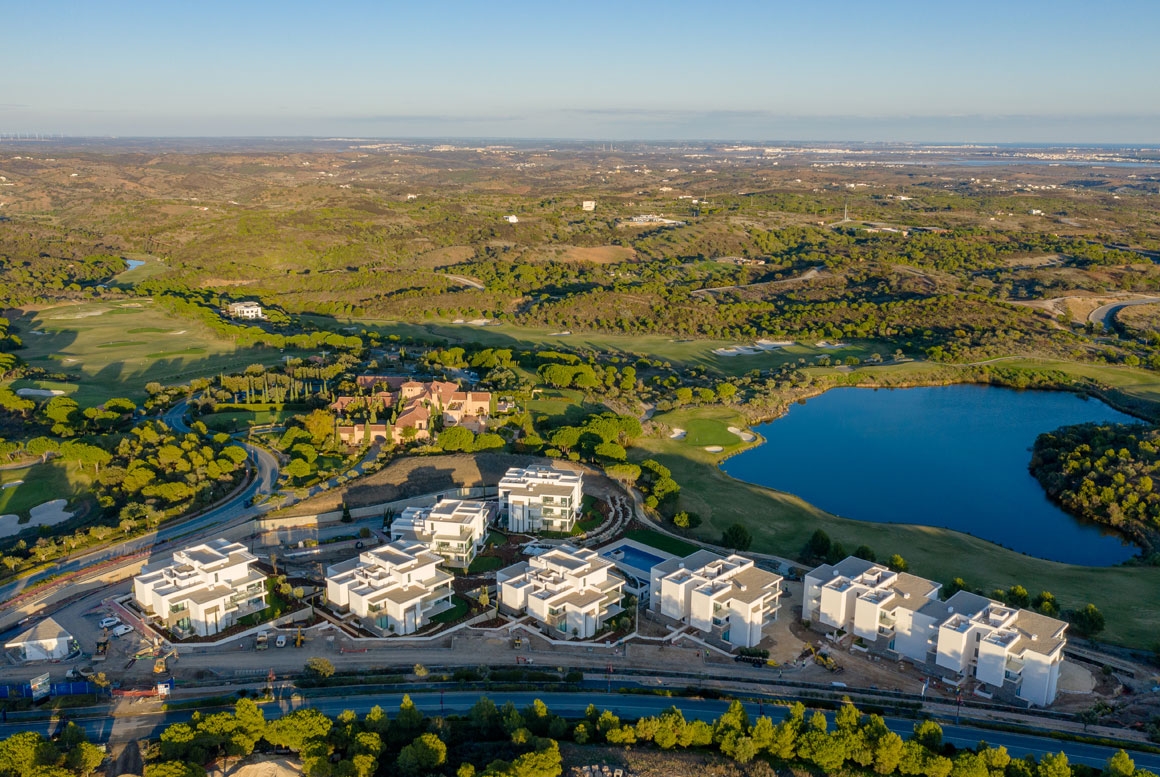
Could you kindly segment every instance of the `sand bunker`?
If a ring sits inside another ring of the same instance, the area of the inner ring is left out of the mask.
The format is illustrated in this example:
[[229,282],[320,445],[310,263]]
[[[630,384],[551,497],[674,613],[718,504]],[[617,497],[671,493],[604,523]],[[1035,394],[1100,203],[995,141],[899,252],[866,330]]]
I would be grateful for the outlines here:
[[63,510],[67,503],[65,499],[58,499],[33,507],[30,511],[31,518],[28,523],[19,524],[19,516],[9,514],[0,516],[0,537],[4,537],[14,535],[27,528],[39,525],[53,525],[69,519],[74,515]]
[[716,445],[712,446],[707,446],[703,449],[708,452],[715,453],[721,452],[725,449],[721,446]]
[[18,396],[29,397],[52,397],[64,395],[66,392],[62,390],[48,389],[21,388],[14,391]]
[[569,330],[565,330],[563,331],[550,333],[549,337],[550,336],[569,336],[573,333]]
[[675,440],[680,440],[685,438],[686,434],[686,430],[679,428],[673,428],[669,438]]
[[8,489],[15,487],[24,483],[24,480],[15,480],[10,482],[0,485],[0,490]]
[[844,348],[849,347],[848,344],[842,343],[830,343],[824,340],[817,343],[817,347],[822,348],[829,349],[833,349]]
[[756,439],[756,435],[752,433],[734,426],[728,427],[728,431],[736,435],[746,442],[751,442]]
[[715,349],[712,353],[722,356],[755,355],[776,350],[793,344],[793,341],[773,341],[765,339],[760,339],[751,345],[738,345]]

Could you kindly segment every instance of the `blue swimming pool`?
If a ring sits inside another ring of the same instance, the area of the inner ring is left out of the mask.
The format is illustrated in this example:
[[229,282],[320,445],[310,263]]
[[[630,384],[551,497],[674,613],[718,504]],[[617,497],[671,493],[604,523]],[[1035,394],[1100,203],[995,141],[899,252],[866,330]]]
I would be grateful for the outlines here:
[[647,573],[654,566],[665,560],[663,557],[652,554],[635,547],[627,545],[620,545],[605,552],[601,555],[611,560],[642,571]]

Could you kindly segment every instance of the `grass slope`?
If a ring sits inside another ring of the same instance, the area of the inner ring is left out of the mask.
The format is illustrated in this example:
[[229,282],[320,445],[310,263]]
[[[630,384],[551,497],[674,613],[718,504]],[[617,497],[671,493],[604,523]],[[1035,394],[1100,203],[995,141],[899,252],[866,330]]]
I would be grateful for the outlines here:
[[72,373],[81,378],[76,385],[25,381],[14,382],[13,387],[57,388],[69,392],[82,405],[96,405],[113,396],[126,396],[139,401],[145,396],[144,385],[153,380],[169,385],[224,371],[236,371],[256,362],[271,364],[280,361],[284,354],[271,348],[238,349],[232,342],[217,339],[208,329],[193,321],[173,317],[153,308],[150,300],[87,303],[56,306],[23,314],[14,322],[26,346],[17,354],[30,364],[50,371]]
[[0,489],[0,514],[17,514],[28,518],[30,508],[55,499],[63,498],[70,501],[85,492],[91,479],[89,474],[80,472],[75,465],[52,461],[45,464],[35,464],[28,468],[0,470],[0,485],[20,480],[25,482],[13,487]]

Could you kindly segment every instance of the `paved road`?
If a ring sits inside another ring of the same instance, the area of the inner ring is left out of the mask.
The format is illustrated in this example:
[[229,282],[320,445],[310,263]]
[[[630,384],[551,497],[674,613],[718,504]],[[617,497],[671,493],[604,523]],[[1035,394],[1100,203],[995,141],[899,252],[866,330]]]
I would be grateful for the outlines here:
[[1139,299],[1113,302],[1104,305],[1091,312],[1088,317],[1089,322],[1102,324],[1105,330],[1111,330],[1116,313],[1123,308],[1137,305],[1159,303],[1160,297],[1150,297]]
[[[542,699],[552,711],[567,717],[581,717],[590,702],[628,719],[657,714],[676,704],[689,719],[711,720],[721,714],[729,706],[727,701],[611,694],[607,695],[587,689],[579,693],[498,692],[489,695],[498,706],[510,700],[518,707],[527,707],[536,698]],[[1013,757],[1035,756],[1064,751],[1071,762],[1101,768],[1116,748],[1053,740],[1048,737],[995,731],[951,724],[943,724],[944,741],[959,747],[975,747],[982,739],[994,746],[1004,745]],[[187,711],[167,713],[142,711],[139,715],[76,721],[94,741],[156,736],[168,725],[189,720],[192,713]],[[264,706],[268,719],[303,706],[313,707],[332,717],[347,708],[363,714],[376,704],[391,712],[398,707],[403,694],[389,693],[336,698],[320,698],[304,701],[281,701]],[[467,711],[480,698],[479,692],[416,693],[412,698],[418,708],[431,715]],[[37,722],[0,724],[0,736],[5,737],[22,730],[34,730],[50,735],[60,723]],[[751,716],[765,714],[777,721],[787,714],[786,707],[748,702],[747,708]],[[1160,770],[1160,755],[1130,751],[1139,769]],[[914,720],[886,718],[887,727],[905,737],[913,731]]]
[[[48,577],[75,573],[113,559],[147,551],[175,539],[199,534],[214,526],[216,530],[248,520],[262,509],[247,507],[247,503],[259,494],[272,494],[278,481],[279,466],[274,456],[260,448],[239,442],[247,451],[257,474],[250,483],[227,501],[196,517],[163,527],[154,533],[67,559],[40,573],[0,586],[0,601],[6,601],[19,594],[33,584]],[[187,403],[181,402],[162,416],[162,421],[179,433],[193,432],[184,419]],[[26,614],[30,606],[40,601],[49,601],[67,591],[46,592],[44,599],[23,602],[20,610],[0,615],[0,628],[6,627]]]

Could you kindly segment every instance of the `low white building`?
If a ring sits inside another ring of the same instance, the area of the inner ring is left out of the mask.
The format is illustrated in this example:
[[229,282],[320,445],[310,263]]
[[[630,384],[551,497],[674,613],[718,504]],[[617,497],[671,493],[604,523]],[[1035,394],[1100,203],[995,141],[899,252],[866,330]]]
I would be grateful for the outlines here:
[[533,465],[528,468],[510,468],[498,484],[500,515],[506,519],[508,529],[514,532],[528,533],[546,531],[571,533],[579,516],[582,502],[583,479],[580,472],[560,470],[548,465]]
[[431,551],[443,557],[447,566],[465,569],[469,566],[483,546],[492,510],[488,504],[476,501],[445,500],[432,507],[409,507],[391,525],[391,541],[402,540],[422,543]]
[[5,648],[16,651],[20,659],[24,661],[59,660],[67,657],[76,645],[74,638],[60,626],[58,622],[50,617],[42,621],[5,644]]
[[348,561],[328,567],[326,576],[327,600],[333,607],[355,613],[367,627],[381,634],[410,634],[430,623],[430,616],[449,608],[452,594],[452,576],[438,567],[443,558],[431,552],[422,543],[400,540],[366,551]]
[[497,572],[500,606],[507,612],[524,612],[540,623],[551,636],[560,639],[587,639],[593,637],[609,619],[622,612],[621,602],[625,581],[615,570],[611,562],[600,557],[595,551],[565,544]]
[[762,641],[764,628],[776,620],[780,603],[782,576],[757,568],[752,560],[735,554],[724,557],[707,550],[700,550],[686,557],[668,560],[652,567],[650,586],[650,608],[665,616],[684,622],[705,633],[719,638],[735,647],[754,647]]
[[1067,623],[1027,610],[1014,608],[967,591],[958,591],[944,602],[939,599],[940,584],[908,573],[898,573],[863,559],[849,557],[835,565],[820,565],[805,576],[803,619],[850,632],[865,641],[917,663],[940,667],[959,677],[972,677],[995,690],[1005,689],[1032,705],[1048,706],[1056,697]]
[[517,216],[513,215],[508,215],[504,217],[505,221],[511,224],[516,224],[519,220]]
[[147,566],[134,578],[133,595],[137,606],[145,615],[180,637],[195,635],[205,637],[214,635],[234,625],[238,618],[266,608],[266,576],[252,566],[256,559],[242,544],[220,539],[175,552],[168,562]]
[[231,302],[226,309],[231,318],[240,319],[247,319],[251,320],[263,318],[263,309],[259,303],[251,301]]
[[583,200],[582,203],[582,210],[587,212],[591,212],[595,210],[596,206],[596,201],[592,200]]

